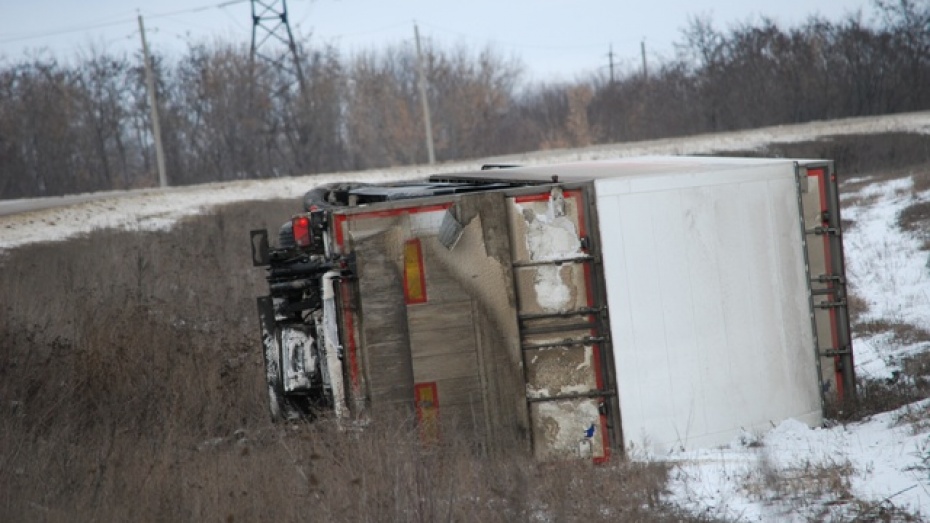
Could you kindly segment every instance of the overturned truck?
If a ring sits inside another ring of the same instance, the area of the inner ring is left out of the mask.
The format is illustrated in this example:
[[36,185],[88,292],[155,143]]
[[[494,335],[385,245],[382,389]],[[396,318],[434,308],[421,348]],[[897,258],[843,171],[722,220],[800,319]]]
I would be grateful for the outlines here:
[[420,182],[367,185],[349,183],[315,188],[305,196],[304,210],[281,228],[277,245],[271,248],[266,230],[252,231],[253,265],[267,267],[270,295],[257,298],[272,415],[279,420],[330,414],[348,422],[380,416],[415,416],[424,440],[464,437],[492,452],[526,451],[543,460],[577,456],[600,461],[632,447],[658,451],[726,444],[742,431],[760,430],[789,417],[819,425],[826,405],[850,399],[855,393],[836,176],[831,161],[815,160],[667,157],[519,167],[487,166],[479,171],[437,175]]

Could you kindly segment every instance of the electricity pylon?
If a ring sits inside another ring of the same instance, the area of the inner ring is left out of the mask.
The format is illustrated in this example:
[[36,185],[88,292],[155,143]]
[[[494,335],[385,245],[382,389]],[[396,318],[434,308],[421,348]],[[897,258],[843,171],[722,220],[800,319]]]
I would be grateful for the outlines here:
[[304,91],[304,80],[296,45],[288,20],[286,0],[251,0],[252,16],[252,32],[250,56],[253,66],[256,57],[261,58],[272,66],[288,73],[293,77],[300,91]]

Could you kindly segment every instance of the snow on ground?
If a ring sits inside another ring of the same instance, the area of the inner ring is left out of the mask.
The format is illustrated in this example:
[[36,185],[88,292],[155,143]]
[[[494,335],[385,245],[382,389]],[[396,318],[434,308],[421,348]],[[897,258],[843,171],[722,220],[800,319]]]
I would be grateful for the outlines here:
[[[876,507],[872,520],[889,503],[926,518],[930,513],[930,427],[909,424],[901,421],[907,410],[926,410],[929,402],[925,401],[897,411],[879,414],[864,422],[827,428],[812,429],[794,420],[786,420],[762,436],[750,435],[732,442],[728,447],[682,453],[666,458],[679,465],[672,473],[671,489],[673,501],[695,513],[737,521],[775,521],[848,520],[863,512],[861,508],[842,503],[845,488],[856,498]],[[848,485],[840,478],[849,473]]]
[[[918,201],[930,201],[930,194],[913,195],[913,181],[908,177],[886,183],[868,185],[857,194],[847,196],[843,211],[843,218],[854,221],[856,225],[844,233],[844,247],[847,253],[847,274],[852,292],[865,300],[868,308],[862,315],[861,321],[878,321],[912,325],[930,331],[930,260],[927,253],[920,251],[921,241],[912,235],[905,234],[897,228],[897,218],[900,212]],[[902,356],[930,348],[930,344],[924,343],[903,346],[888,332],[855,340],[857,372],[861,376],[876,379],[889,378],[894,371],[900,370],[898,364]],[[876,201],[872,204],[851,205],[859,201]]]
[[[908,413],[930,410],[929,400],[858,423],[813,429],[789,419],[764,434],[746,434],[724,448],[674,453],[668,456],[650,456],[675,463],[669,499],[697,513],[740,521],[774,521],[840,518],[862,513],[836,499],[844,488],[860,500],[876,504],[876,511],[889,503],[930,517],[930,423],[907,423]],[[98,229],[165,230],[183,216],[207,212],[213,206],[239,201],[298,197],[315,184],[348,180],[377,181],[422,178],[429,174],[479,168],[477,161],[364,172],[210,184],[189,187],[95,195],[97,199],[68,206],[2,216],[12,202],[0,202],[0,251],[39,241],[58,241]],[[865,319],[896,321],[930,329],[930,283],[926,253],[919,252],[920,242],[896,229],[896,215],[915,200],[908,179],[868,186],[844,207],[844,216],[857,224],[846,233],[845,242],[850,287],[869,304]],[[824,122],[730,133],[518,155],[489,161],[528,164],[642,155],[681,154],[707,154],[715,151],[759,149],[772,142],[807,141],[830,135],[888,132],[930,132],[930,112]],[[878,379],[890,377],[904,354],[929,348],[924,344],[903,347],[885,335],[854,339],[859,374]],[[835,477],[847,478],[848,485],[831,483],[831,470]],[[806,472],[806,482],[794,481]],[[918,196],[930,200],[930,193]],[[36,203],[48,206],[48,199]]]
[[478,169],[482,163],[512,163],[531,164],[650,155],[708,154],[717,151],[748,150],[759,149],[772,142],[794,142],[812,140],[825,136],[887,132],[917,132],[930,134],[930,111],[887,116],[858,118],[775,127],[739,132],[700,135],[680,138],[596,146],[578,149],[544,151],[477,161],[440,164],[436,166],[419,166],[361,172],[343,173],[264,180],[252,180],[206,184],[162,190],[152,189],[80,196],[89,201],[23,213],[7,214],[31,204],[42,208],[65,201],[60,198],[48,198],[31,201],[0,201],[0,251],[36,241],[58,241],[99,229],[122,228],[133,230],[164,230],[184,216],[206,212],[213,206],[239,201],[281,198],[298,198],[312,186],[328,182],[354,180],[371,182],[423,178],[431,174]]

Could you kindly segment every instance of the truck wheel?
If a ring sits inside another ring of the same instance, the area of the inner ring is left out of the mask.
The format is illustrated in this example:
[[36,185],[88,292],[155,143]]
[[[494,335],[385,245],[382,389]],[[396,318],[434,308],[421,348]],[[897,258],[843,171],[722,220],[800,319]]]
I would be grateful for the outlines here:
[[272,332],[268,332],[263,329],[263,347],[266,383],[268,388],[270,414],[273,422],[278,422],[293,419],[299,416],[295,409],[291,406],[284,392],[281,370],[280,334],[276,328]]

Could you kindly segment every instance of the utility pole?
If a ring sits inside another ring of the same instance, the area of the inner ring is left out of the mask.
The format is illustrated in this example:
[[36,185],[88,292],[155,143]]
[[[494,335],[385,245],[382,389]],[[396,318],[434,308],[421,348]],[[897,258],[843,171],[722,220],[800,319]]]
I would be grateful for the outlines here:
[[424,122],[429,164],[435,164],[435,158],[429,104],[427,98],[426,83],[418,27],[414,23],[414,28],[417,56],[417,64],[419,80],[419,91],[423,109]]
[[609,62],[610,84],[614,84],[615,80],[614,69],[614,53],[612,48],[612,44],[610,44],[609,53],[608,52]]
[[156,152],[156,161],[159,179],[159,185],[163,188],[168,186],[166,175],[164,153],[162,143],[154,78],[147,44],[143,18],[141,14],[138,14],[138,21],[141,38],[145,71],[146,82],[150,106],[153,134]]
[[646,54],[645,41],[644,38],[641,42],[642,67],[644,81],[648,81],[648,76],[647,63]]

